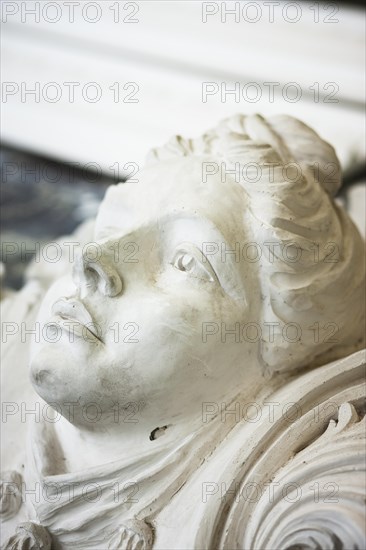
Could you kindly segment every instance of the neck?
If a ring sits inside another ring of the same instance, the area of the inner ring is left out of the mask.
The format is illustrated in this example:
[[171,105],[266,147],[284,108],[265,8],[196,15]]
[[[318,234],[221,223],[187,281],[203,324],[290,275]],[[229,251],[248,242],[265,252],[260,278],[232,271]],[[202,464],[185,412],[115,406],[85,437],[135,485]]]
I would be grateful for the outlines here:
[[63,473],[74,472],[88,468],[100,466],[115,461],[133,463],[146,457],[146,463],[157,453],[166,453],[179,446],[186,440],[197,437],[201,433],[203,439],[211,438],[209,444],[217,445],[237,423],[243,421],[237,406],[259,399],[261,384],[256,387],[250,387],[245,392],[225,400],[225,410],[219,404],[209,403],[195,416],[183,416],[174,419],[174,423],[163,426],[157,426],[151,431],[152,423],[142,416],[135,422],[125,422],[105,425],[101,423],[96,424],[90,429],[72,424],[63,417],[55,425],[55,434],[59,442],[59,447],[62,454]]
[[126,428],[125,424],[117,430],[92,431],[83,429],[70,424],[66,419],[62,418],[56,427],[56,433],[63,455],[65,472],[75,472],[86,468],[95,467],[112,462],[117,461],[129,463],[146,457],[146,461],[155,454],[161,452],[168,452],[174,447],[179,445],[186,439],[198,432],[202,426],[202,419],[187,419],[172,426],[162,427],[152,431],[139,424],[132,424]]

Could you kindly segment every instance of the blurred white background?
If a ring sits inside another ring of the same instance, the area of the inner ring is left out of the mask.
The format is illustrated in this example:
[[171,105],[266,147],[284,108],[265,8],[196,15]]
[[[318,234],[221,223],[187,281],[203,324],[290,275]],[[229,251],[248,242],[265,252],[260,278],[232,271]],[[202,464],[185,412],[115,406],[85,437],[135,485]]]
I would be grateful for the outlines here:
[[[344,164],[353,156],[362,156],[365,144],[364,77],[365,55],[365,20],[362,8],[336,3],[265,1],[261,2],[140,1],[136,2],[98,1],[6,1],[2,1],[2,138],[7,143],[62,160],[84,163],[97,162],[111,175],[128,162],[140,163],[148,149],[163,142],[173,133],[194,136],[213,125],[221,118],[237,112],[288,113],[303,119],[334,145]],[[236,89],[237,94],[224,93]]]

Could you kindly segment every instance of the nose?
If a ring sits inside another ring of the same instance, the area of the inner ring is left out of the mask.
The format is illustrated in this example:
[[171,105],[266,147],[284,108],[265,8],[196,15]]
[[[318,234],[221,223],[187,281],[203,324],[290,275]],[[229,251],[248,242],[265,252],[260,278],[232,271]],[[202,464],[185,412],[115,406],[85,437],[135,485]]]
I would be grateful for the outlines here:
[[123,286],[122,279],[114,265],[114,260],[112,254],[103,245],[99,245],[95,243],[84,247],[83,251],[76,259],[73,269],[73,276],[75,284],[80,288],[81,297],[98,290],[103,296],[114,297],[121,293]]

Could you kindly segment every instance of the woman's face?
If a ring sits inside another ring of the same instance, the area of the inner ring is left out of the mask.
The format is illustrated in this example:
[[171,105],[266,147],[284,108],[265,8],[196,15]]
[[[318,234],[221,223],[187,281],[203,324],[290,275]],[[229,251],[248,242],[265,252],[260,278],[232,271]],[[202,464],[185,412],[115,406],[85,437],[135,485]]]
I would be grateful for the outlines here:
[[133,404],[139,420],[152,428],[200,416],[204,402],[221,403],[240,390],[255,362],[258,345],[246,342],[238,343],[237,338],[228,332],[238,323],[250,322],[258,306],[258,292],[253,292],[256,282],[250,265],[229,251],[245,239],[242,227],[246,200],[243,190],[232,180],[222,184],[220,172],[203,184],[201,160],[189,158],[162,163],[141,172],[139,183],[126,183],[109,189],[99,211],[94,241],[75,262],[72,276],[58,280],[49,290],[42,305],[38,319],[43,337],[32,349],[31,379],[39,395],[77,425],[85,425],[85,408],[92,404],[102,413],[102,423],[115,422],[116,410],[125,410]]

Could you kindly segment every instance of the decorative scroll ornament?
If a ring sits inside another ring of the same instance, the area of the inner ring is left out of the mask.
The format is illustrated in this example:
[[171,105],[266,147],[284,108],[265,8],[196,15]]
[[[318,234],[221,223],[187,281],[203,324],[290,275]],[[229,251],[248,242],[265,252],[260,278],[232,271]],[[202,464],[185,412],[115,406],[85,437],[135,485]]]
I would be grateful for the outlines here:
[[[278,548],[282,550],[305,548],[311,550],[325,549],[330,550],[363,550],[366,546],[365,532],[366,516],[364,497],[366,492],[365,457],[366,422],[365,413],[364,363],[342,372],[342,362],[328,367],[328,373],[334,374],[328,379],[326,373],[313,372],[299,379],[287,388],[287,400],[284,400],[281,393],[274,394],[271,402],[284,404],[291,397],[292,407],[288,409],[287,422],[282,413],[262,433],[259,426],[251,452],[246,456],[242,467],[227,486],[226,495],[214,520],[215,527],[209,547],[228,549],[267,550]],[[198,544],[205,535],[202,528]],[[313,381],[306,387],[312,373]],[[302,383],[306,391],[301,388]]]
[[338,422],[332,419],[324,435],[311,445],[302,451],[280,470],[266,493],[267,503],[271,498],[270,489],[272,489],[272,502],[269,507],[258,502],[258,523],[251,542],[253,548],[295,548],[345,550],[349,549],[360,550],[366,547],[364,498],[365,490],[365,416],[361,421],[352,403],[343,403],[339,409]]

